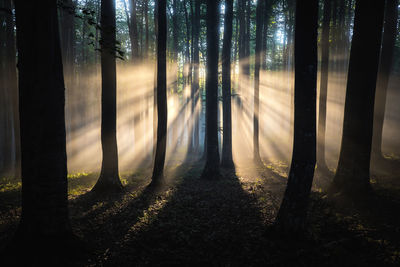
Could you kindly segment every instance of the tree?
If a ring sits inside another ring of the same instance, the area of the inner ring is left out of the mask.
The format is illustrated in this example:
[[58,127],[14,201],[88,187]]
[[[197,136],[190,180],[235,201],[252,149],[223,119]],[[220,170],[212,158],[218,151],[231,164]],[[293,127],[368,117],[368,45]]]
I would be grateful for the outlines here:
[[[370,188],[369,176],[373,123],[374,100],[379,59],[383,21],[384,7],[384,1],[377,0],[369,1],[356,0],[356,4],[354,24],[354,32],[351,47],[347,86],[346,95],[343,128],[343,133],[339,159],[337,170],[331,188],[333,192],[340,191],[357,195],[368,192]],[[364,60],[367,55],[369,60]]]
[[276,219],[276,226],[280,229],[287,232],[301,233],[304,229],[306,224],[306,218],[309,195],[313,179],[316,157],[316,88],[317,66],[317,31],[318,9],[318,0],[308,0],[296,5],[295,40],[295,97],[294,140],[292,160],[286,189],[283,200]]
[[231,102],[231,52],[232,44],[233,4],[233,0],[226,0],[225,9],[224,32],[223,46],[222,57],[222,84],[223,106],[223,142],[222,155],[221,166],[229,169],[234,168],[234,165],[232,157],[232,125]]
[[320,91],[319,104],[318,131],[317,159],[317,165],[319,170],[324,171],[328,170],[326,165],[325,154],[325,141],[326,119],[327,95],[328,83],[329,61],[329,51],[330,47],[329,42],[330,22],[331,10],[331,0],[324,0],[323,22],[322,27],[321,46],[322,50],[321,67]]
[[380,62],[376,88],[375,104],[374,121],[372,151],[374,159],[380,160],[384,159],[381,148],[382,142],[383,125],[385,116],[386,98],[389,79],[392,66],[395,45],[397,32],[398,4],[398,0],[386,0],[385,17],[383,39]]
[[102,0],[101,5],[101,65],[102,87],[101,114],[101,140],[103,156],[100,176],[96,184],[93,189],[94,191],[117,192],[123,188],[119,177],[118,162],[118,153],[116,131],[116,119],[117,114],[116,103],[116,31],[115,8],[115,0]]
[[[14,163],[12,168],[16,177],[21,177],[21,171],[20,166],[21,162],[20,141],[19,111],[18,96],[18,90],[16,65],[16,49],[14,29],[14,20],[12,14],[8,14],[6,17],[7,33],[6,44],[7,50],[6,55],[7,59],[6,61],[8,65],[7,70],[7,74],[8,80],[7,85],[11,96],[11,100],[13,121],[14,148],[15,156]],[[6,0],[6,8],[12,9],[12,0]]]
[[144,1],[144,5],[145,27],[145,42],[144,57],[146,58],[148,57],[149,43],[149,27],[148,10],[148,1]]
[[[239,42],[238,48],[239,60],[239,89],[238,87],[239,94],[242,90],[241,87],[243,86],[243,82],[245,71],[245,64],[244,62],[246,59],[245,43],[246,37],[246,22],[245,18],[246,4],[245,0],[237,0],[237,5],[238,7],[237,14],[239,25],[239,38],[238,42]],[[241,107],[241,103],[239,103],[240,105],[239,106]]]
[[191,94],[193,99],[192,102],[192,114],[196,114],[194,120],[194,153],[197,154],[199,149],[199,114],[195,113],[196,104],[198,103],[200,93],[199,90],[200,89],[199,82],[199,66],[200,62],[199,57],[199,42],[201,26],[200,21],[201,1],[195,1],[194,8],[194,14],[192,23],[193,43],[192,41],[193,49],[193,57],[192,61],[193,67],[193,77],[191,87]]
[[59,249],[61,245],[67,243],[72,233],[68,214],[66,136],[64,115],[65,94],[60,44],[56,0],[45,0],[40,5],[33,1],[15,0],[16,13],[18,54],[20,117],[21,134],[22,170],[22,210],[20,223],[16,235],[16,240],[22,240],[17,244],[19,251],[23,247],[30,253],[39,253],[47,259],[53,255],[46,249]]
[[158,119],[157,136],[157,140],[155,158],[152,179],[152,184],[159,184],[163,178],[163,172],[166,152],[167,124],[167,91],[166,68],[166,57],[167,35],[166,3],[164,0],[158,0],[158,12],[157,10],[158,17],[157,52],[157,115]]
[[[266,2],[264,6],[264,16],[263,27],[262,46],[262,69],[265,70],[267,69],[267,56],[266,58],[267,52],[267,47],[268,29],[269,25],[271,16],[272,6],[273,3],[272,0],[270,0]],[[290,0],[292,1],[294,0]]]
[[[3,153],[0,154],[0,175],[8,174],[11,163],[10,129],[9,110],[9,100],[7,86],[7,81],[8,81],[6,73],[8,65],[7,67],[6,63],[7,63],[5,50],[7,49],[6,43],[7,35],[6,20],[7,12],[10,10],[5,11],[1,10],[0,13],[0,113],[0,148]],[[4,1],[0,1],[1,6],[4,6]]]
[[260,71],[262,51],[263,24],[264,22],[264,10],[265,0],[257,0],[256,17],[256,36],[255,59],[254,82],[254,102],[253,133],[253,157],[256,164],[263,164],[260,156],[259,145],[259,109],[260,111],[259,102],[259,95],[260,75]]
[[0,17],[0,62],[0,69],[1,73],[0,82],[1,111],[0,120],[1,125],[0,136],[0,147],[3,153],[0,157],[0,175],[15,175],[16,177],[20,177],[20,169],[19,165],[20,161],[19,133],[17,80],[16,67],[16,58],[14,30],[14,25],[11,0],[2,0],[0,3],[4,10],[1,10]]
[[218,69],[219,35],[219,18],[218,11],[219,1],[213,0],[207,0],[207,18],[206,22],[207,26],[207,59],[206,94],[206,136],[207,140],[206,157],[206,161],[204,169],[201,176],[205,179],[215,179],[220,176],[219,169],[219,165],[220,161],[219,157],[218,136]]
[[75,32],[74,21],[75,5],[72,0],[63,0],[59,3],[61,3],[60,13],[61,35],[61,41],[62,41],[61,45],[64,71],[66,77],[67,87],[72,85],[73,69],[75,53],[74,45],[75,41]]
[[130,19],[128,24],[130,37],[132,58],[134,60],[138,58],[139,57],[139,53],[138,32],[137,22],[136,5],[136,0],[129,0],[129,8],[130,14],[126,17]]

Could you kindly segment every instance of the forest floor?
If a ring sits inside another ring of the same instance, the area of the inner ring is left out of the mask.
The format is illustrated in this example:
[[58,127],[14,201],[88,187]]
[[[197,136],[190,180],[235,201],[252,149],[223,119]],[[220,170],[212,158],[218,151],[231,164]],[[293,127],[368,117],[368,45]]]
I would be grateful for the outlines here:
[[[374,194],[364,201],[353,201],[338,195],[329,198],[325,192],[333,173],[323,174],[316,172],[309,210],[309,232],[303,238],[275,234],[272,227],[286,185],[288,166],[281,162],[270,162],[259,168],[249,162],[236,166],[235,172],[223,172],[223,179],[212,181],[199,179],[202,169],[202,163],[176,165],[167,168],[165,186],[155,189],[148,187],[150,174],[149,169],[121,175],[125,188],[124,193],[106,197],[89,193],[97,178],[97,174],[82,173],[69,176],[69,199],[71,223],[76,236],[84,242],[86,249],[79,257],[69,262],[70,266],[248,266],[400,266],[400,177],[399,164],[374,172],[372,179]],[[20,216],[20,182],[3,178],[0,182],[0,250],[12,238]]]

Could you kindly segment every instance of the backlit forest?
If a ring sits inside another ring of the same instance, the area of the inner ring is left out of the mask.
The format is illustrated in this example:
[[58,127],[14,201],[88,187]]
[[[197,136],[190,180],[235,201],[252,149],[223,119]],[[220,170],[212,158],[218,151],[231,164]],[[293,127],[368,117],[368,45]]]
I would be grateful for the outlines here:
[[0,0],[0,266],[400,266],[400,67],[399,0],[46,0],[40,1]]

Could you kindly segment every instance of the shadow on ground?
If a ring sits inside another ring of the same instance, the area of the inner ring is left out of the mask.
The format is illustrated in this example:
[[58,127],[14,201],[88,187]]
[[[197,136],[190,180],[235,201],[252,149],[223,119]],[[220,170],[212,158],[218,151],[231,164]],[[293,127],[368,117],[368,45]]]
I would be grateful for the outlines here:
[[[374,177],[375,194],[367,201],[358,203],[336,198],[330,199],[318,185],[314,183],[314,190],[311,196],[309,215],[309,230],[306,238],[300,239],[274,232],[272,226],[286,186],[288,168],[287,164],[280,162],[268,162],[261,166],[255,166],[250,162],[237,166],[235,171],[223,171],[223,179],[212,181],[199,179],[204,164],[200,162],[172,166],[167,169],[165,184],[156,188],[148,186],[150,179],[150,171],[144,171],[125,177],[125,191],[118,195],[104,196],[84,193],[70,198],[71,221],[75,234],[87,245],[87,251],[79,260],[70,262],[70,266],[276,266],[395,266],[400,263],[398,202],[394,195],[400,193],[392,175]],[[74,180],[75,186],[83,186],[79,189],[86,193],[91,185],[90,179],[84,181]],[[328,185],[331,174],[316,173],[316,177]],[[8,229],[13,229],[18,221],[14,218]],[[0,231],[2,240],[7,235],[4,231]]]

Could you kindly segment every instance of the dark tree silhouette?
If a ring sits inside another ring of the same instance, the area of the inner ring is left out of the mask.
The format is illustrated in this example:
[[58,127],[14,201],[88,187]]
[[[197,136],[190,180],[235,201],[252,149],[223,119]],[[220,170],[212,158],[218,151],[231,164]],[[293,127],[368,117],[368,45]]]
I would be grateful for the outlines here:
[[166,4],[166,1],[162,0],[158,0],[158,17],[157,52],[157,115],[158,119],[156,151],[152,179],[152,184],[157,184],[161,182],[163,178],[163,172],[165,160],[166,150],[167,126],[167,93],[166,82],[166,56],[167,34]]
[[49,258],[48,251],[42,247],[53,248],[65,243],[72,234],[68,213],[67,184],[66,134],[64,116],[65,93],[64,84],[56,0],[50,0],[42,1],[40,5],[34,1],[27,1],[15,0],[18,48],[19,91],[20,113],[22,165],[22,210],[20,223],[16,238],[24,240],[17,246],[44,254]]
[[[195,112],[195,107],[199,100],[199,94],[200,96],[199,88],[200,90],[199,83],[199,62],[200,64],[199,55],[199,41],[201,26],[200,21],[201,1],[195,1],[194,6],[193,22],[192,26],[193,40],[193,57],[192,61],[193,67],[193,76],[191,88],[192,94],[194,95],[193,100],[192,107],[192,111]],[[196,155],[199,151],[199,119],[200,115],[196,113],[194,120],[194,152]]]
[[136,9],[137,1],[135,0],[129,0],[129,21],[128,25],[129,29],[129,34],[132,48],[131,51],[131,56],[133,60],[137,59],[139,56],[139,52],[138,31],[137,18]]
[[259,99],[260,77],[260,73],[262,50],[263,24],[264,22],[264,10],[265,0],[258,0],[256,10],[256,37],[255,58],[254,81],[254,102],[253,133],[253,157],[256,164],[262,164],[259,148],[259,116],[260,106]]
[[4,0],[0,2],[0,6],[4,8],[0,14],[0,71],[0,99],[1,97],[0,120],[1,127],[0,134],[0,148],[2,152],[0,156],[0,175],[13,175],[16,177],[20,177],[20,148],[19,125],[17,74],[16,71],[16,55],[14,29],[14,23],[12,9],[12,4],[11,0]]
[[233,0],[226,0],[225,8],[224,31],[224,35],[222,57],[222,84],[223,106],[223,145],[221,159],[221,166],[225,168],[233,168],[234,166],[232,155],[232,125],[231,102],[231,58],[232,38],[233,4]]
[[75,51],[74,44],[75,46],[75,34],[74,19],[74,15],[76,11],[74,1],[70,0],[62,0],[60,10],[60,22],[61,26],[60,31],[61,45],[65,80],[67,88],[72,86]]
[[374,119],[373,138],[372,155],[375,160],[384,160],[381,147],[382,143],[382,135],[386,104],[386,98],[389,79],[392,66],[395,45],[397,32],[398,6],[398,0],[386,0],[385,17],[383,39],[380,62],[376,87],[375,106]]
[[317,67],[317,32],[318,10],[318,0],[308,0],[296,5],[295,38],[295,91],[294,138],[293,153],[286,191],[276,219],[276,226],[283,231],[288,232],[300,233],[305,228],[308,202],[310,192],[313,179],[316,157],[316,89]]
[[103,156],[100,176],[92,191],[117,192],[123,188],[119,178],[118,161],[118,153],[116,131],[116,101],[116,50],[116,36],[115,1],[111,0],[102,0],[101,5],[101,67],[102,83],[101,128],[101,136],[102,152]]
[[[16,47],[14,31],[14,20],[12,14],[8,14],[6,17],[6,23],[7,27],[6,34],[6,49],[7,77],[7,85],[11,99],[13,124],[14,144],[15,158],[14,163],[12,168],[14,172],[15,177],[21,177],[21,165],[20,138],[19,115],[18,86],[17,82],[16,59]],[[6,0],[5,4],[6,9],[12,9],[12,0]]]
[[[339,191],[355,194],[360,193],[365,193],[370,190],[370,163],[373,123],[374,101],[380,50],[383,21],[384,7],[384,1],[377,0],[371,1],[356,0],[356,4],[354,24],[354,33],[351,47],[346,96],[343,127],[343,133],[338,166],[331,188],[332,192]],[[369,60],[364,60],[367,55]]]
[[321,46],[322,50],[321,67],[320,92],[319,101],[318,131],[317,160],[317,166],[319,170],[324,171],[328,170],[326,163],[325,156],[325,137],[326,125],[327,95],[328,83],[329,61],[329,51],[330,47],[329,43],[330,27],[331,5],[331,0],[324,0],[323,22],[322,27]]
[[219,0],[207,0],[207,61],[206,94],[206,138],[207,143],[206,154],[206,161],[204,169],[202,173],[202,178],[207,179],[215,179],[220,176],[219,167],[220,164],[218,142],[218,67],[219,37]]

